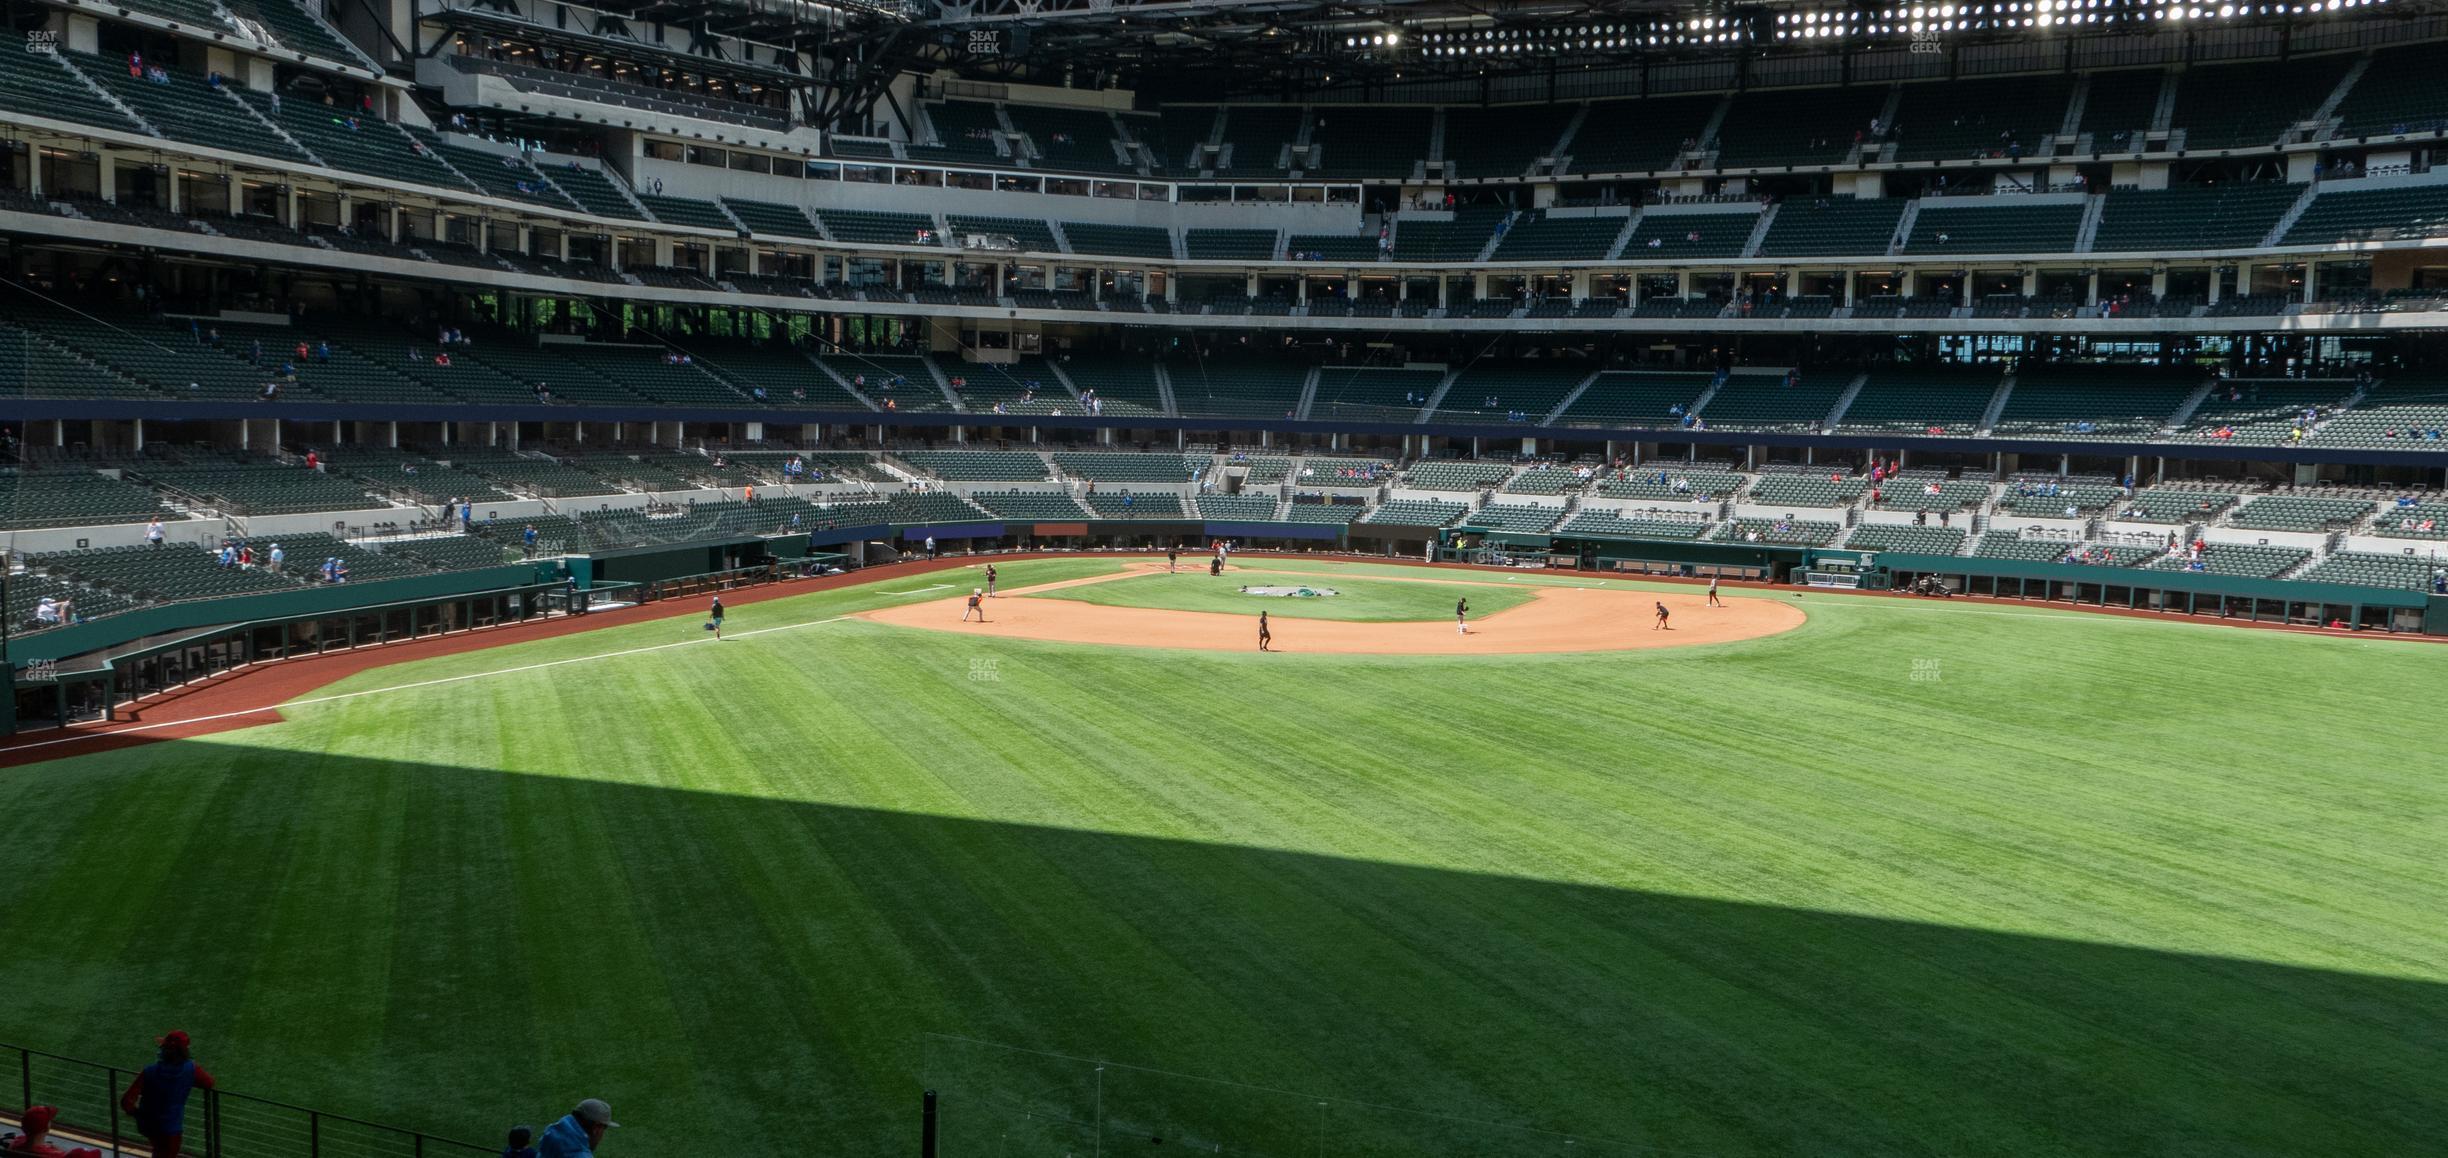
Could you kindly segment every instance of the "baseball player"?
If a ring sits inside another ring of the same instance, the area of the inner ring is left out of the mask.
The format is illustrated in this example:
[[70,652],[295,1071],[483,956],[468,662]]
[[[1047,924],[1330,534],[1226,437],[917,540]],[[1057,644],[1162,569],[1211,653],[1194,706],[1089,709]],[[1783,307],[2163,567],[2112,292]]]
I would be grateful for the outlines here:
[[972,615],[976,617],[976,621],[982,624],[987,621],[983,611],[982,601],[985,591],[981,588],[973,588],[972,593],[967,599],[962,622],[969,622]]
[[1271,632],[1267,613],[1262,610],[1258,623],[1258,650],[1265,652],[1270,650],[1271,638]]
[[1666,605],[1661,601],[1657,601],[1655,605],[1656,622],[1653,626],[1653,630],[1671,630],[1669,623],[1669,612]]
[[986,585],[984,589],[986,597],[992,598],[996,596],[996,588],[998,573],[994,565],[990,564],[986,567],[985,575]]
[[1467,635],[1467,613],[1468,609],[1467,598],[1458,599],[1456,609],[1458,635]]
[[1719,579],[1712,575],[1707,588],[1707,606],[1714,607],[1720,607],[1724,606],[1719,594]]

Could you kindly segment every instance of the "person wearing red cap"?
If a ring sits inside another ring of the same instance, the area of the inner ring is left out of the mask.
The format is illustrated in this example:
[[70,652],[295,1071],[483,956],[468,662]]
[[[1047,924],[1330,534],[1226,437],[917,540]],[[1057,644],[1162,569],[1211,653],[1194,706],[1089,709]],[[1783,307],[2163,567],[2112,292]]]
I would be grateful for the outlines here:
[[100,1151],[92,1148],[65,1150],[49,1142],[47,1136],[57,1116],[57,1108],[47,1105],[28,1106],[20,1118],[21,1133],[10,1140],[0,1151],[12,1155],[33,1155],[42,1158],[100,1158]]
[[172,1031],[159,1039],[160,1051],[156,1062],[143,1068],[121,1097],[121,1110],[131,1115],[140,1133],[151,1143],[153,1158],[178,1158],[182,1150],[184,1110],[189,1096],[195,1088],[215,1089],[213,1077],[193,1061],[190,1054],[191,1039],[182,1031]]

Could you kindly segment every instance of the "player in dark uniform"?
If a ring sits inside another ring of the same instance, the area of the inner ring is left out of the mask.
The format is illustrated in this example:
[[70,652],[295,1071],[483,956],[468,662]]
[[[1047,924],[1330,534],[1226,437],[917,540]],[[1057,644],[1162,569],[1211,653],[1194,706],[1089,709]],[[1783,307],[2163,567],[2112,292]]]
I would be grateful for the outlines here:
[[1177,571],[1179,552],[1178,545],[1168,548],[1168,573],[1173,573]]
[[725,609],[718,595],[713,598],[709,612],[710,620],[708,627],[713,633],[713,638],[718,641],[722,638],[721,633],[724,621]]
[[985,623],[986,619],[982,605],[983,589],[974,588],[972,593],[967,599],[962,622],[970,622],[970,617],[974,614],[978,623]]
[[996,597],[996,586],[998,575],[995,565],[989,564],[986,569],[985,574],[986,583],[985,590],[986,597]]
[[1271,634],[1267,612],[1262,611],[1258,623],[1258,649],[1263,652],[1270,650]]
[[1221,555],[1211,557],[1210,570],[1211,577],[1220,576],[1223,563]]
[[1457,631],[1459,635],[1467,635],[1467,613],[1468,607],[1467,598],[1458,599],[1456,608],[1457,624]]
[[1661,629],[1670,630],[1669,622],[1669,612],[1666,606],[1662,601],[1657,601],[1655,605],[1656,622],[1653,626],[1653,630]]

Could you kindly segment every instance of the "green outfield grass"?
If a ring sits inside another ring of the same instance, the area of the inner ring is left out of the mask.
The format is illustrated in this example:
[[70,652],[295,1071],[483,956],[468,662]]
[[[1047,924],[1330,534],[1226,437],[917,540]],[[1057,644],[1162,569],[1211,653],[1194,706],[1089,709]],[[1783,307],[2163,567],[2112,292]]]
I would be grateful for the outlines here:
[[[975,583],[964,571],[734,607],[727,642],[705,640],[696,614],[366,672],[259,728],[0,772],[1,1041],[137,1065],[163,1029],[184,1028],[228,1087],[483,1142],[601,1095],[625,1124],[603,1153],[914,1154],[921,1086],[944,1089],[947,1155],[1616,1153],[1474,1123],[1565,1131],[1671,1155],[2416,1155],[2448,1147],[2448,795],[2437,737],[2448,650],[1975,604],[1809,595],[1799,630],[1732,646],[1556,657],[1277,657],[998,641],[838,618]],[[1012,587],[1113,569],[1085,560],[1003,566]],[[1104,1070],[928,1036],[935,1033],[1122,1063]],[[1264,565],[1354,583],[1392,570]],[[1296,1091],[1222,1091],[1132,1066]]]
[[[1451,619],[1457,599],[1469,599],[1474,616],[1486,616],[1528,601],[1534,593],[1528,588],[1459,583],[1421,582],[1415,568],[1412,581],[1335,577],[1331,582],[1314,572],[1269,570],[1263,565],[1235,568],[1223,577],[1212,577],[1204,570],[1131,576],[1107,582],[1036,593],[1028,597],[1072,600],[1107,606],[1229,613],[1254,617],[1262,611],[1278,617],[1380,622]],[[1297,586],[1306,585],[1332,587],[1334,596],[1284,597],[1250,595],[1240,591],[1243,586]]]

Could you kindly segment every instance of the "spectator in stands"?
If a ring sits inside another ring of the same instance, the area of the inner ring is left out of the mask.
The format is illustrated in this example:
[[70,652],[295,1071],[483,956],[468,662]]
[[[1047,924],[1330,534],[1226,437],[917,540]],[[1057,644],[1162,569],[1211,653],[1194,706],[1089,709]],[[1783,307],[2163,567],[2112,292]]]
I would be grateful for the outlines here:
[[44,595],[36,606],[34,619],[38,625],[51,626],[59,624],[62,620],[59,601],[52,596]]
[[5,1149],[5,1153],[36,1156],[40,1158],[100,1158],[101,1151],[90,1148],[64,1150],[46,1140],[59,1111],[48,1105],[28,1106],[19,1117],[20,1132]]
[[533,558],[538,544],[538,531],[532,524],[526,524],[522,532],[522,541],[525,554],[528,558]]
[[150,545],[157,548],[164,545],[165,535],[163,523],[156,517],[148,523],[145,534],[145,538]]
[[184,1129],[184,1114],[189,1095],[197,1088],[210,1090],[216,1087],[211,1075],[191,1059],[191,1039],[182,1031],[173,1031],[160,1038],[157,1060],[142,1069],[120,1097],[121,1110],[131,1116],[139,1133],[151,1143],[153,1158],[179,1158]]
[[270,547],[267,558],[267,570],[274,573],[280,573],[285,559],[285,552],[279,543],[275,542]]
[[538,1158],[538,1150],[532,1145],[533,1133],[531,1128],[523,1125],[512,1128],[508,1133],[501,1158]]
[[[617,1128],[618,1123],[612,1121],[609,1104],[599,1099],[582,1100],[570,1113],[545,1129],[538,1148],[539,1158],[590,1158],[609,1128]],[[715,607],[715,622],[720,622],[720,605],[717,599]]]

